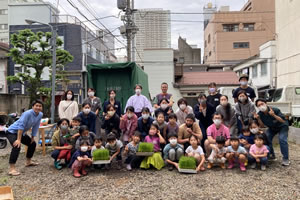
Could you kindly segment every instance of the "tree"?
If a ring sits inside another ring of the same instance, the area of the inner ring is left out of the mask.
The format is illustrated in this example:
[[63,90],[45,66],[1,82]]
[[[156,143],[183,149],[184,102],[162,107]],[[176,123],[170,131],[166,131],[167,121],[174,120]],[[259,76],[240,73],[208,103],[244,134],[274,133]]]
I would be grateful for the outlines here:
[[[11,57],[15,64],[21,65],[22,71],[17,73],[13,76],[8,76],[8,81],[12,83],[20,83],[26,86],[26,90],[30,97],[30,102],[34,101],[42,96],[46,96],[50,97],[51,93],[51,88],[44,87],[42,81],[41,76],[46,67],[50,67],[49,68],[51,72],[52,59],[51,48],[51,32],[40,32],[34,33],[29,29],[25,29],[18,32],[18,34],[12,34],[10,41],[13,48],[10,49],[8,56]],[[67,51],[60,48],[63,43],[61,39],[57,38],[56,46],[57,46],[56,54],[57,58],[56,61],[57,71],[61,70],[62,66],[64,66],[68,63],[73,61],[73,56]],[[54,78],[59,82],[61,78],[65,79],[66,78],[60,75]]]

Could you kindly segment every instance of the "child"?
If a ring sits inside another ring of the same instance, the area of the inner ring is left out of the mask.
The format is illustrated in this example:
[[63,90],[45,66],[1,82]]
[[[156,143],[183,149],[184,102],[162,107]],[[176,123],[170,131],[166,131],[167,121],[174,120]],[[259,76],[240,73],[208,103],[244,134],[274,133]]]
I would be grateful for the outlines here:
[[[165,119],[164,113],[160,112],[157,114],[156,120],[152,123],[155,124],[158,126],[160,133],[163,133],[164,128],[167,126],[167,122],[166,124]],[[165,137],[164,139],[166,139]]]
[[134,168],[138,168],[140,165],[143,159],[143,157],[136,156],[136,152],[138,151],[138,146],[140,142],[140,139],[141,135],[137,130],[134,135],[132,137],[132,141],[126,145],[124,152],[125,157],[127,154],[127,157],[125,161],[127,170],[130,171],[132,170],[132,166]]
[[164,148],[163,153],[165,161],[169,166],[169,171],[171,171],[174,169],[174,165],[178,170],[178,163],[181,156],[183,156],[184,152],[183,146],[176,142],[178,137],[176,133],[174,132],[170,132],[168,136],[169,145],[168,143]]
[[125,143],[123,144],[127,144],[134,134],[135,131],[137,127],[137,123],[138,119],[134,112],[134,107],[130,106],[129,105],[126,109],[126,114],[122,117],[120,119],[120,128],[123,134],[122,139],[122,141]]
[[249,129],[250,127],[250,132],[255,135],[261,135],[263,136],[264,144],[265,145],[266,145],[268,149],[269,144],[267,136],[264,132],[259,129],[259,125],[257,121],[255,120],[253,120],[250,124]]
[[239,145],[239,138],[234,136],[233,135],[230,139],[230,145],[232,145],[227,148],[226,158],[228,161],[229,162],[228,169],[232,169],[233,168],[235,163],[238,162],[239,162],[241,172],[242,171],[246,171],[245,164],[245,163],[247,160],[247,152],[245,148]]
[[246,126],[242,128],[242,132],[239,137],[240,141],[240,143],[247,151],[248,153],[250,148],[250,147],[253,143],[254,145],[254,135],[252,134],[247,126]]
[[[105,148],[109,150],[110,156],[110,161],[112,162],[115,157],[118,163],[117,168],[117,169],[121,169],[122,167],[122,159],[121,150],[123,146],[123,145],[121,141],[116,139],[116,135],[112,132],[107,135],[107,143],[105,147]],[[106,165],[106,168],[109,169],[110,167],[110,165]]]
[[178,134],[179,127],[177,123],[177,118],[176,114],[172,113],[169,116],[169,123],[168,121],[167,126],[165,126],[163,133],[163,137],[166,138],[167,138],[167,135],[172,132],[177,134],[175,135],[179,135]]
[[96,136],[95,139],[94,144],[91,150],[91,155],[93,155],[93,152],[98,149],[105,149],[103,145],[102,147],[102,142],[103,142],[101,137]]
[[164,162],[161,155],[160,150],[160,144],[164,144],[165,142],[164,138],[161,135],[158,126],[155,124],[151,124],[149,132],[149,135],[147,135],[144,141],[145,142],[153,143],[154,145],[154,154],[151,156],[145,157],[140,166],[142,168],[149,169],[151,164],[154,168],[155,168],[159,170],[164,166]]
[[185,152],[187,156],[194,157],[196,160],[198,165],[196,170],[199,171],[203,171],[205,170],[204,166],[205,158],[203,150],[201,146],[198,146],[198,139],[195,135],[191,135],[189,138],[189,141],[190,145],[186,150]]
[[210,169],[213,167],[213,164],[220,164],[220,167],[223,169],[227,168],[225,166],[226,159],[225,157],[227,149],[226,150],[225,144],[226,140],[224,136],[217,136],[216,139],[216,144],[210,144],[212,151],[212,152],[208,158],[208,164],[207,168]]
[[[88,150],[89,144],[90,146],[89,142],[84,140],[80,142],[80,149],[75,152],[72,157],[70,165],[72,167],[73,175],[73,176],[77,178],[81,177],[81,174],[82,174],[83,176],[87,175],[87,172],[85,170],[86,167],[91,165],[92,163],[91,155]],[[80,171],[81,173],[80,175]]]
[[87,126],[86,125],[81,125],[83,126],[80,126],[79,131],[80,137],[77,139],[76,143],[75,148],[78,149],[80,148],[80,144],[82,140],[88,141],[88,143],[92,146],[89,146],[88,150],[90,151],[92,147],[94,144],[94,140],[96,136],[93,132],[89,132],[89,130]]
[[256,168],[256,163],[260,163],[261,165],[261,170],[266,170],[266,166],[268,159],[267,157],[268,155],[269,150],[267,148],[263,143],[264,142],[263,137],[264,136],[257,134],[259,135],[255,135],[255,139],[254,140],[255,144],[252,145],[250,149],[249,162],[252,163],[251,166],[252,169]]
[[81,120],[81,118],[79,117],[74,117],[71,122],[71,126],[70,133],[72,135],[72,139],[73,139],[77,140],[79,136],[80,136],[79,131]]

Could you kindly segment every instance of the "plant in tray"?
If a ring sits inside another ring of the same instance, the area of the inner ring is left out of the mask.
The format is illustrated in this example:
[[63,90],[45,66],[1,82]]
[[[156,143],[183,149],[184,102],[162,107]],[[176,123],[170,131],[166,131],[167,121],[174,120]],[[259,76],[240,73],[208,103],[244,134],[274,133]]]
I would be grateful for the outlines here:
[[93,159],[94,161],[101,160],[108,160],[110,159],[109,150],[105,149],[98,149],[94,151],[92,157],[93,155]]
[[196,169],[196,159],[193,157],[182,156],[179,161],[179,168],[182,169]]
[[154,147],[153,143],[141,142],[140,144],[139,142],[138,152],[153,152]]

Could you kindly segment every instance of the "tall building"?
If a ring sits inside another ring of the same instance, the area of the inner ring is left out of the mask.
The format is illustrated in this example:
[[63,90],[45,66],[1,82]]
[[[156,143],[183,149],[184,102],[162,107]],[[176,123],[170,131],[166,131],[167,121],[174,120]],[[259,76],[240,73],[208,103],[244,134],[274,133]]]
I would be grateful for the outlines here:
[[259,53],[259,47],[266,42],[275,39],[275,0],[249,0],[240,11],[229,11],[229,6],[223,7],[212,15],[204,31],[204,63],[209,64],[219,63],[226,64],[235,64],[240,62]]
[[134,14],[134,18],[135,24],[139,29],[135,37],[135,42],[136,50],[135,55],[137,63],[142,63],[144,60],[144,49],[163,48],[171,48],[171,31],[170,14],[170,10],[156,9],[140,9]]

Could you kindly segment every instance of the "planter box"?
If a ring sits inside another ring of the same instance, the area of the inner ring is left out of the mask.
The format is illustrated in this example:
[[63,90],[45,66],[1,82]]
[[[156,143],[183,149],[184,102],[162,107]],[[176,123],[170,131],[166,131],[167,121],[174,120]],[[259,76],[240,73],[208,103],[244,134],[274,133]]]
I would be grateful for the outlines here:
[[11,187],[7,186],[2,186],[4,187],[0,187],[0,199],[3,200],[14,200],[13,193]]
[[289,129],[288,138],[289,142],[294,142],[292,143],[300,144],[300,128],[295,128],[297,127],[290,126]]
[[151,156],[155,153],[153,152],[138,152],[137,151],[136,156]]
[[178,168],[178,171],[181,173],[186,173],[193,174],[197,174],[197,173],[196,169],[184,169]]
[[97,160],[92,162],[94,163],[92,164],[98,164],[96,165],[103,164],[109,164],[110,162],[110,160]]

